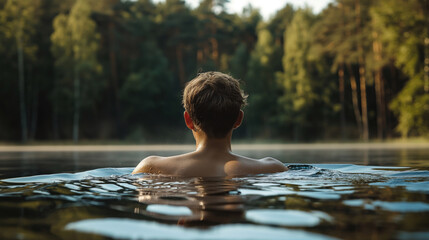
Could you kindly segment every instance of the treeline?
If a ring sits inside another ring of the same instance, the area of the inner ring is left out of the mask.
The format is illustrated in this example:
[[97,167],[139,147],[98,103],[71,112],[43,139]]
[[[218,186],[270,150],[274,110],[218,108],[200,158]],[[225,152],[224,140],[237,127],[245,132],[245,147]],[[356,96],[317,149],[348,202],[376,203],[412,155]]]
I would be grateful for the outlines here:
[[229,14],[225,8],[228,0],[202,0],[197,8],[191,9],[183,0],[169,0],[156,4],[149,0],[130,1],[110,0],[0,0],[0,140],[7,141],[105,139],[111,140],[168,141],[183,141],[186,130],[182,121],[181,92],[185,84],[199,72],[213,70],[229,73],[242,81],[244,89],[249,95],[244,124],[236,133],[239,139],[279,139],[289,141],[360,139],[418,136],[429,136],[429,0],[336,0],[317,15],[309,9],[296,9],[288,4],[268,20],[263,20],[258,10],[249,6],[240,14]]

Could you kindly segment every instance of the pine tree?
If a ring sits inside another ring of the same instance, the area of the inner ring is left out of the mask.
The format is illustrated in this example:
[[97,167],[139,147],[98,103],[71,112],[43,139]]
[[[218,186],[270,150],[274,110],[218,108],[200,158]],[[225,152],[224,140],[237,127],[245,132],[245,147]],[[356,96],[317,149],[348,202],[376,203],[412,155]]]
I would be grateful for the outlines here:
[[21,138],[23,142],[27,142],[28,136],[27,110],[26,97],[25,67],[24,65],[26,57],[34,58],[37,48],[35,44],[31,42],[31,37],[35,32],[35,27],[38,21],[37,9],[40,5],[40,1],[22,0],[21,1],[15,0],[8,0],[0,13],[1,29],[6,38],[14,39],[17,53],[18,70],[19,92],[20,117],[21,125]]
[[282,85],[284,94],[279,100],[283,110],[281,115],[285,124],[292,124],[294,129],[293,135],[295,140],[301,139],[302,135],[302,129],[306,124],[307,116],[317,97],[315,92],[310,73],[311,64],[309,58],[310,45],[312,40],[311,35],[311,27],[314,22],[314,17],[309,9],[301,9],[296,12],[290,25],[285,32],[284,39],[285,38],[283,64],[284,72],[279,75],[279,81]]
[[273,38],[270,32],[262,25],[259,26],[258,36],[258,40],[254,49],[251,54],[247,67],[248,70],[245,79],[245,89],[249,95],[248,104],[248,109],[247,113],[248,117],[248,123],[249,131],[251,136],[265,135],[265,137],[270,136],[271,134],[274,121],[273,120],[277,107],[276,98],[277,100],[277,85],[275,79],[275,72],[273,68],[273,58],[274,54],[278,49],[275,47]]
[[382,33],[381,37],[386,47],[386,51],[389,56],[395,60],[395,65],[403,71],[409,78],[404,87],[391,103],[390,108],[398,117],[399,123],[396,130],[401,133],[402,137],[425,135],[429,135],[429,56],[429,31],[427,27],[429,23],[428,17],[429,13],[429,2],[425,0],[421,1],[417,0],[408,1],[402,0],[395,0],[393,5],[391,1],[380,1],[373,10],[373,15],[378,21],[377,29]]
[[101,72],[101,67],[98,62],[96,57],[98,46],[99,34],[96,33],[96,24],[91,18],[91,8],[88,2],[84,0],[77,0],[71,10],[69,15],[60,14],[55,18],[53,23],[54,31],[51,36],[52,44],[52,50],[53,54],[56,58],[56,64],[58,71],[63,72],[66,80],[73,82],[72,86],[73,106],[73,139],[76,143],[79,139],[79,126],[81,111],[82,101],[86,96],[82,90],[97,92],[94,88],[94,80],[90,74]]

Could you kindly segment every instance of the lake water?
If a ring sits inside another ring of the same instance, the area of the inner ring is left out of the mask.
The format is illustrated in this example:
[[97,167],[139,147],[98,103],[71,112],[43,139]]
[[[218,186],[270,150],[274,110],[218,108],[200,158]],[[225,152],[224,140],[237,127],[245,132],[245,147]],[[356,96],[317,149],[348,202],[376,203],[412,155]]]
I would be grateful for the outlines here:
[[0,239],[238,239],[429,239],[429,144],[410,145],[392,144],[360,144],[320,145],[271,145],[237,146],[235,152],[252,157],[272,156],[284,162],[291,170],[282,173],[233,178],[183,178],[140,174],[131,175],[134,166],[145,156],[156,154],[165,156],[185,152],[193,147],[162,146],[145,148],[108,147],[80,148],[73,149],[57,147],[39,148],[0,148]]

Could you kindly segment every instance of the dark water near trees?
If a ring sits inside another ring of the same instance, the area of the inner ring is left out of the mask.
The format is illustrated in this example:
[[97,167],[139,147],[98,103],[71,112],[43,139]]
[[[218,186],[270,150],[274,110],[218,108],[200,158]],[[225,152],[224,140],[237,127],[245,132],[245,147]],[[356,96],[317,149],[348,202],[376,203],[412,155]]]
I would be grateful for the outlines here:
[[[238,148],[237,153],[253,157],[272,156],[281,160],[292,169],[282,173],[235,178],[184,178],[129,174],[141,158],[151,154],[170,155],[184,151],[92,151],[56,152],[0,152],[0,239],[109,239],[113,238],[130,239],[429,239],[429,148],[421,147],[346,147],[300,147],[295,148],[283,147],[266,149],[258,148]],[[313,166],[301,166],[308,163]]]

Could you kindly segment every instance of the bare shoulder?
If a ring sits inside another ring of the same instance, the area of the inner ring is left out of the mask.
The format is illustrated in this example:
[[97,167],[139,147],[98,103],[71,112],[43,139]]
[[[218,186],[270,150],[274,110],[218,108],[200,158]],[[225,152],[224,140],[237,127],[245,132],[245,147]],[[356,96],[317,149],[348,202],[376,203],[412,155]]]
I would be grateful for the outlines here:
[[254,159],[237,155],[234,155],[238,158],[233,161],[229,161],[225,166],[225,170],[228,175],[237,175],[260,174],[271,173],[282,172],[288,170],[286,166],[282,163],[276,159],[269,157],[264,158],[260,159]]
[[140,173],[148,173],[173,175],[176,173],[179,166],[178,163],[180,160],[180,167],[185,163],[182,160],[190,158],[192,156],[191,152],[186,154],[184,154],[166,157],[156,156],[151,156],[147,157],[140,162],[136,167],[133,172],[133,174]]
[[155,162],[160,160],[163,157],[155,156],[148,156],[139,163],[133,171],[132,174],[141,173],[151,173],[155,165],[156,165]]
[[288,170],[288,169],[283,163],[276,159],[271,157],[266,157],[259,160],[259,162],[260,162],[264,165],[267,170],[274,172],[279,172]]

